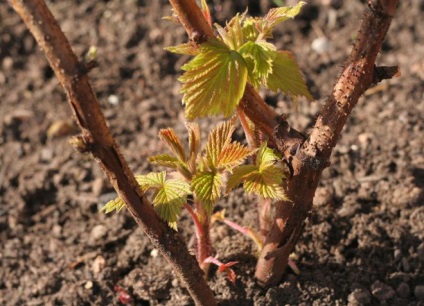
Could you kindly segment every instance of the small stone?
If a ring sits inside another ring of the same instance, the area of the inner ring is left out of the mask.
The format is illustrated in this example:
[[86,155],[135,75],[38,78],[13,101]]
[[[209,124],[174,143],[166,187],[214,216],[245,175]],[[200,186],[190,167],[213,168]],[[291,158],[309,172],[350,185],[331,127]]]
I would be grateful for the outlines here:
[[348,299],[349,304],[356,305],[367,305],[371,303],[371,295],[369,291],[368,290],[356,289],[351,293],[349,294]]
[[390,299],[396,296],[396,293],[392,287],[379,281],[375,281],[371,286],[372,294],[375,297],[381,302],[385,302]]
[[330,41],[326,37],[322,36],[317,38],[312,41],[311,47],[316,53],[321,54],[322,54],[331,50],[332,49],[332,45]]
[[45,162],[50,162],[52,160],[53,156],[53,150],[48,148],[43,148],[40,153],[40,161]]
[[86,288],[84,289],[92,289],[93,287],[93,282],[92,281],[88,281],[86,282],[84,287]]
[[174,288],[179,286],[179,280],[175,278],[174,278],[171,283]]
[[62,226],[61,226],[57,224],[55,224],[52,229],[52,234],[56,237],[60,237],[62,233]]
[[90,235],[91,238],[96,241],[101,239],[105,237],[107,234],[107,228],[103,225],[96,225],[96,226],[92,228]]
[[394,253],[394,257],[395,261],[397,261],[401,260],[402,256],[402,251],[398,249],[395,249]]
[[2,66],[5,71],[6,71],[13,68],[14,62],[12,57],[7,56],[5,57],[4,58],[2,62]]
[[98,255],[94,260],[91,267],[92,270],[94,275],[97,275],[102,271],[106,264],[106,261],[104,257],[100,255]]
[[362,149],[366,149],[370,144],[372,141],[374,137],[375,136],[371,133],[363,133],[358,135],[358,141]]
[[424,285],[417,285],[414,289],[414,294],[417,299],[423,301],[424,299]]
[[403,298],[407,298],[409,297],[411,292],[410,293],[410,288],[408,284],[404,282],[401,282],[397,288],[396,291],[399,296],[399,297]]
[[157,249],[153,249],[150,254],[151,257],[156,258],[158,255],[158,250]]
[[120,101],[119,100],[118,96],[114,95],[110,95],[108,98],[108,102],[113,105],[118,105]]

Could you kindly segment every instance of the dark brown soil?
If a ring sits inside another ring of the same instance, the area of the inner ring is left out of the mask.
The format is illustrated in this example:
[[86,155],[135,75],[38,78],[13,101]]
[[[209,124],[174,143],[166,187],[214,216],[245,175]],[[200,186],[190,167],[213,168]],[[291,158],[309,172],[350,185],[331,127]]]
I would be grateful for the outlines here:
[[[222,261],[240,261],[234,268],[238,276],[234,286],[219,273],[209,281],[221,305],[424,305],[424,119],[424,5],[422,1],[402,1],[378,61],[382,65],[400,65],[402,77],[385,82],[370,90],[355,109],[334,152],[331,166],[325,172],[316,196],[314,210],[296,250],[297,263],[302,273],[297,276],[289,271],[279,286],[262,290],[254,281],[255,250],[250,241],[222,225],[214,225],[215,247]],[[76,132],[65,96],[41,52],[21,21],[6,2],[1,1],[0,9],[0,305],[120,305],[118,287],[128,292],[134,305],[190,305],[191,300],[162,257],[158,255],[127,212],[107,215],[98,212],[99,208],[116,195],[98,166],[90,157],[78,154],[68,144],[69,137]],[[109,124],[134,172],[145,173],[152,170],[145,157],[165,151],[156,136],[160,128],[173,127],[183,135],[184,129],[178,82],[179,68],[187,59],[167,53],[163,48],[187,40],[183,28],[160,18],[172,13],[166,1],[117,1],[48,1],[77,54],[83,55],[92,44],[98,47],[101,64],[90,76]],[[281,26],[275,36],[277,47],[295,51],[316,101],[311,104],[301,101],[297,113],[285,97],[264,92],[265,99],[281,113],[288,113],[291,124],[307,132],[330,91],[350,48],[365,6],[359,1],[311,1],[300,17]],[[226,208],[230,217],[244,225],[255,225],[255,202],[237,193],[219,203],[218,208]],[[216,1],[213,7],[215,19],[222,22],[249,4],[251,14],[260,14],[260,5],[252,1]],[[189,219],[185,214],[179,229],[188,241],[193,233]],[[325,51],[316,39],[328,38],[330,50]],[[339,9],[326,6],[327,2],[340,3]]]

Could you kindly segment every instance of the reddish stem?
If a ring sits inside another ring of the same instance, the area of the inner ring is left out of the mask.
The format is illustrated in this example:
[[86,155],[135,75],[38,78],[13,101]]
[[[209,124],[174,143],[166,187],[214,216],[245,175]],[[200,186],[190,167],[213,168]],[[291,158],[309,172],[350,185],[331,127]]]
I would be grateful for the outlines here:
[[187,209],[189,213],[192,218],[195,225],[196,243],[196,255],[199,265],[204,272],[207,278],[207,273],[209,269],[209,264],[204,260],[212,255],[212,246],[210,238],[210,218],[199,202],[196,202],[196,211],[201,212],[198,214],[194,211],[190,205],[185,204],[185,208]]
[[249,148],[254,149],[259,147],[261,145],[259,145],[254,132],[251,128],[244,112],[239,106],[237,109],[237,113],[240,120],[240,122],[244,131],[247,142],[249,146]]

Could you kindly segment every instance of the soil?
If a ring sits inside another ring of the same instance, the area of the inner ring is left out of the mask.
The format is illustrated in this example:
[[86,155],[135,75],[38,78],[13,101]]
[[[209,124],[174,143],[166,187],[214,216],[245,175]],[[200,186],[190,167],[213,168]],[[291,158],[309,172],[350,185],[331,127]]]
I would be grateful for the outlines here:
[[[299,276],[289,270],[279,286],[263,289],[254,282],[255,248],[249,240],[223,225],[214,224],[213,233],[217,254],[222,261],[240,261],[233,267],[238,277],[234,286],[221,274],[215,272],[209,282],[220,305],[424,305],[424,119],[424,2],[402,0],[378,61],[380,65],[399,65],[403,76],[382,83],[366,92],[350,118],[331,160],[331,165],[324,173],[314,201],[314,208],[295,252]],[[6,2],[1,1],[0,9],[0,305],[123,305],[127,293],[133,305],[192,305],[190,298],[163,258],[155,250],[127,212],[105,215],[98,212],[103,204],[115,197],[113,190],[95,161],[74,151],[67,140],[77,132],[64,94],[41,52],[19,18]],[[141,0],[87,1],[49,1],[49,5],[78,55],[84,55],[92,44],[97,46],[101,65],[89,74],[109,125],[134,173],[146,173],[153,169],[145,158],[166,151],[156,136],[160,128],[174,127],[181,136],[185,134],[179,82],[180,67],[188,59],[165,52],[164,47],[187,41],[183,28],[161,18],[172,13],[167,1]],[[310,129],[348,54],[366,6],[359,1],[310,1],[300,16],[279,26],[274,40],[278,48],[294,51],[316,102],[300,101],[297,113],[291,101],[284,96],[263,91],[262,96],[281,113],[288,114],[290,123],[306,133]],[[238,191],[218,203],[216,210],[225,208],[229,217],[242,225],[254,226],[256,221],[255,202]],[[260,15],[273,1],[216,1],[211,6],[215,20],[221,23],[248,5],[250,14]],[[188,242],[192,236],[192,226],[185,213],[178,229]],[[211,120],[201,122],[205,134]]]

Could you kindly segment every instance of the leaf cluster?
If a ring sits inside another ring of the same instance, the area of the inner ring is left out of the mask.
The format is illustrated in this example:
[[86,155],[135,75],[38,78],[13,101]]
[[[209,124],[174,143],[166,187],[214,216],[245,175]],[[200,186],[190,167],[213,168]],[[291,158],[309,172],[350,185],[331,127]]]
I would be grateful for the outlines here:
[[[204,149],[200,151],[200,132],[199,125],[193,122],[186,125],[188,132],[188,153],[184,149],[183,143],[172,128],[162,129],[159,133],[159,138],[171,152],[150,157],[149,161],[153,164],[166,167],[171,170],[172,177],[168,179],[166,171],[158,172],[152,172],[146,175],[137,175],[136,178],[143,192],[152,192],[152,203],[158,215],[176,230],[179,217],[184,206],[187,202],[188,196],[192,196],[195,202],[201,203],[206,212],[210,214],[215,203],[218,199],[242,183],[248,194],[255,194],[264,198],[285,199],[284,191],[281,185],[284,174],[284,170],[281,165],[276,162],[279,158],[272,149],[268,148],[265,141],[259,149],[251,149],[236,141],[232,141],[232,135],[235,129],[235,118],[220,124],[211,131]],[[101,210],[107,213],[115,210],[120,211],[124,206],[124,202],[118,197],[105,205]],[[245,158],[256,153],[256,161],[254,165],[244,165]],[[228,180],[226,183],[226,174],[228,174]]]
[[193,56],[193,59],[182,67],[185,72],[179,79],[182,83],[183,102],[186,106],[186,117],[190,120],[199,117],[222,114],[227,117],[233,114],[244,93],[246,84],[250,83],[257,88],[261,85],[273,91],[279,90],[295,98],[301,96],[312,99],[295,59],[290,51],[277,51],[275,46],[265,40],[272,38],[272,32],[275,26],[297,15],[305,2],[300,2],[296,5],[291,7],[280,7],[271,9],[265,17],[259,18],[247,17],[246,14],[238,15],[228,22],[225,28],[215,23],[217,36],[198,46],[193,43],[188,43],[167,48],[171,52]]

